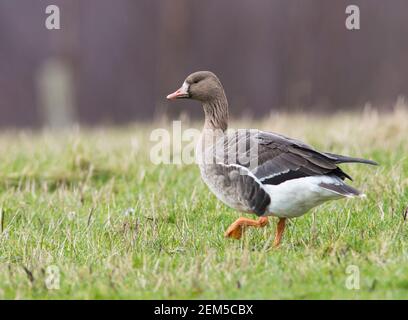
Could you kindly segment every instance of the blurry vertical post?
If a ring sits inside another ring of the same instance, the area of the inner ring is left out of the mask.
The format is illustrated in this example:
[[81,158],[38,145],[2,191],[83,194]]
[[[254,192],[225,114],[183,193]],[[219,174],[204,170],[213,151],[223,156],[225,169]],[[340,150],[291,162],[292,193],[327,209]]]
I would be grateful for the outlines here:
[[[71,127],[75,121],[75,91],[73,59],[70,55],[73,46],[70,40],[74,38],[71,28],[65,30],[61,29],[61,13],[60,8],[56,5],[48,5],[45,9],[45,28],[50,31],[49,35],[50,39],[58,50],[58,54],[47,58],[41,63],[36,71],[35,78],[38,99],[43,125],[53,128],[58,128]],[[51,32],[55,30],[61,30],[57,33]]]
[[74,105],[74,75],[68,63],[63,59],[59,57],[47,59],[39,68],[36,79],[39,96],[42,115],[44,125],[52,128],[71,127],[75,120]]

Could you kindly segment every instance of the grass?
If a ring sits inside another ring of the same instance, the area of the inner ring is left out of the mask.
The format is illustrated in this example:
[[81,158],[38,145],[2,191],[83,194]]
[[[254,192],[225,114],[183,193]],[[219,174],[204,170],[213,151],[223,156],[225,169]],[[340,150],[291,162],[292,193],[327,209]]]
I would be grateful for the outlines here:
[[[242,241],[225,240],[223,236],[225,229],[240,215],[216,200],[200,180],[198,169],[193,165],[153,165],[148,157],[152,144],[149,139],[152,128],[169,126],[170,121],[161,121],[151,125],[138,124],[125,128],[30,132],[2,131],[0,138],[0,299],[122,299],[180,298],[209,299],[344,298],[348,299],[365,298],[406,298],[408,293],[408,222],[403,219],[408,203],[408,124],[408,109],[399,106],[393,113],[385,114],[369,111],[359,114],[340,114],[328,116],[275,115],[261,121],[234,121],[232,127],[254,127],[279,132],[302,139],[322,150],[369,158],[379,161],[382,166],[346,165],[342,167],[354,177],[353,185],[367,193],[367,199],[331,202],[300,218],[290,221],[280,249],[276,250],[272,247],[275,220],[268,228],[248,230]],[[346,287],[351,268],[358,268],[360,289],[351,290]],[[59,289],[52,289],[52,275],[55,270],[59,273]],[[201,126],[184,119],[183,128]]]

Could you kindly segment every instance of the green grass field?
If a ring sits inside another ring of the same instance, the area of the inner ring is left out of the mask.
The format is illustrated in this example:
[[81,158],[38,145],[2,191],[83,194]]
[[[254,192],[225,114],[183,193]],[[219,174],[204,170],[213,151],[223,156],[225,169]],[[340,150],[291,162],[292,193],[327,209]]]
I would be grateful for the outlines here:
[[[201,181],[198,169],[193,165],[153,165],[148,157],[152,144],[149,140],[151,130],[157,127],[168,127],[171,121],[162,120],[150,125],[134,125],[124,128],[78,129],[58,132],[44,131],[35,132],[3,131],[0,135],[0,202],[1,212],[0,247],[0,299],[151,299],[155,298],[182,299],[249,299],[398,298],[408,298],[408,221],[403,220],[408,204],[408,109],[401,107],[391,114],[379,114],[369,111],[356,115],[340,114],[331,117],[295,115],[275,115],[261,121],[233,121],[232,127],[253,127],[282,133],[305,141],[322,150],[373,159],[382,165],[377,167],[354,164],[341,166],[355,179],[352,185],[367,193],[367,199],[331,202],[300,218],[289,221],[280,249],[272,248],[276,219],[271,219],[271,225],[262,229],[249,229],[242,241],[226,240],[223,235],[225,230],[239,215],[216,200]],[[349,270],[359,270],[359,289],[348,289]],[[185,120],[182,128],[202,126]]]

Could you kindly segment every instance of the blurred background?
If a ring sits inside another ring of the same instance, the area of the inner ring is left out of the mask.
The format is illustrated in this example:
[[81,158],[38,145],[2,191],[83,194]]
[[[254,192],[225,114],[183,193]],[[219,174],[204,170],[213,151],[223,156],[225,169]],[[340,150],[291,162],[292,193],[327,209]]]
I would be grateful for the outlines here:
[[[0,127],[62,127],[77,123],[86,125],[119,124],[152,119],[166,113],[172,117],[183,111],[194,117],[201,114],[200,108],[187,108],[192,102],[180,101],[170,106],[165,100],[165,96],[179,87],[189,73],[199,70],[211,70],[220,77],[227,92],[233,116],[258,116],[281,111],[330,112],[342,110],[360,110],[367,105],[384,110],[391,110],[397,99],[408,95],[408,0],[355,0],[351,1],[303,0],[55,0],[0,0]],[[359,5],[361,17],[361,30],[348,31],[345,26],[345,8],[351,4]],[[45,7],[51,4],[59,5],[61,12],[61,30],[47,30],[44,23],[46,18]]]

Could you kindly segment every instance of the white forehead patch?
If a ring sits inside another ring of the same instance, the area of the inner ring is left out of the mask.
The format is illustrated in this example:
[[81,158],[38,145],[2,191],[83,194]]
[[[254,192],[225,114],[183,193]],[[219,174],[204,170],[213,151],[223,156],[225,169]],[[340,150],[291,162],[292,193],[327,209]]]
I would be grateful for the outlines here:
[[182,88],[183,92],[188,93],[189,88],[189,84],[185,82],[184,82],[182,86]]

